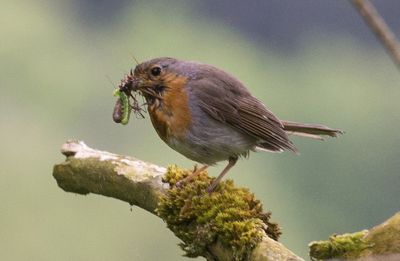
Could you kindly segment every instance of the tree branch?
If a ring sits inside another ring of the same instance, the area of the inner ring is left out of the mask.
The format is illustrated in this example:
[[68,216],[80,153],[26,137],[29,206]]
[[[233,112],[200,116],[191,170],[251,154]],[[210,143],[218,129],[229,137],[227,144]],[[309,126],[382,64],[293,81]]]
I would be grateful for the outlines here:
[[[69,141],[62,146],[62,153],[67,156],[66,161],[54,166],[53,175],[61,189],[66,191],[81,194],[93,193],[119,199],[142,208],[158,216],[162,216],[161,212],[165,211],[165,206],[163,211],[156,209],[169,200],[169,195],[178,196],[184,189],[173,187],[166,180],[167,169],[159,166],[141,161],[132,157],[118,155],[90,148],[81,141]],[[244,255],[246,259],[259,261],[268,260],[290,260],[294,261],[303,259],[297,256],[280,243],[267,236],[268,229],[266,223],[262,223],[264,227],[256,227],[260,239],[255,246],[251,248],[250,252]],[[205,247],[206,251],[197,255],[205,256],[207,260],[240,260],[235,255],[235,251],[222,240],[223,236],[219,236]],[[210,196],[204,194],[195,196],[186,200],[183,208],[177,210],[180,214],[179,218],[184,218],[184,209],[193,202],[200,204],[214,199]],[[235,188],[231,183],[227,182],[224,188],[232,187],[234,192],[228,192],[231,194],[236,192],[243,193],[248,190]],[[256,200],[251,202],[259,204],[253,208],[261,208],[260,202]],[[258,224],[262,222],[258,217],[249,219],[251,221],[257,220]],[[267,213],[261,213],[266,220],[270,217]],[[189,244],[182,235],[183,244]],[[237,225],[242,223],[233,222],[228,225]],[[170,228],[175,224],[170,224],[167,219],[167,223]],[[175,234],[179,236],[179,232],[174,230]],[[245,240],[242,235],[239,240]],[[246,197],[253,196],[249,193]],[[270,225],[275,224],[266,222]]]
[[322,241],[314,241],[309,244],[310,256],[312,260],[356,260],[370,261],[387,260],[389,261],[400,260],[400,211],[383,223],[368,230],[340,235],[332,235],[328,240]]
[[368,0],[352,0],[353,5],[354,5],[366,23],[385,47],[389,55],[397,66],[400,70],[400,45],[397,40],[395,35],[390,29],[378,12],[372,3]]

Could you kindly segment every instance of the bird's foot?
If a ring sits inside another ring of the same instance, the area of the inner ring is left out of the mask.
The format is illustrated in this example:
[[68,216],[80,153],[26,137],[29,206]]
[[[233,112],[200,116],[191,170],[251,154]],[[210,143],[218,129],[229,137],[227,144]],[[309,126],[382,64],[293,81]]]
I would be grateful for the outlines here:
[[208,165],[204,165],[200,168],[197,167],[197,165],[195,165],[192,173],[186,177],[181,180],[177,182],[175,186],[179,188],[183,187],[184,184],[189,182],[198,175],[202,172],[208,168]]

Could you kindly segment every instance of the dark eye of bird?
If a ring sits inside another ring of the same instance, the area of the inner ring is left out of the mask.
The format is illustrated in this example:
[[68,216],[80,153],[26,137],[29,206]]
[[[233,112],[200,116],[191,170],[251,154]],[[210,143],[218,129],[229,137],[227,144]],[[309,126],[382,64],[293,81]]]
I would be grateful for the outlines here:
[[155,68],[154,66],[151,70],[151,74],[154,76],[159,76],[161,72],[161,68],[157,66]]

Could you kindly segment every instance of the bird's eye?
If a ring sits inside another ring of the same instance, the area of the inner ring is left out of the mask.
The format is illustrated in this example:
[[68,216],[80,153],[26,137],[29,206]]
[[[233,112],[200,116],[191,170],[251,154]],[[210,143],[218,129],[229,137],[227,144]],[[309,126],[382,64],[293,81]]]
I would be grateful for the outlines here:
[[158,66],[156,66],[151,69],[151,74],[154,76],[159,76],[161,73],[161,68]]

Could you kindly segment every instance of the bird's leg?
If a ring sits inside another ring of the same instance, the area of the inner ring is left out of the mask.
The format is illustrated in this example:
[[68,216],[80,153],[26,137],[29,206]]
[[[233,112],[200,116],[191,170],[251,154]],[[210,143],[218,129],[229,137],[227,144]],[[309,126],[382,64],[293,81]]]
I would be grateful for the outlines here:
[[219,175],[211,184],[207,189],[208,194],[209,193],[213,192],[213,191],[215,188],[219,183],[223,177],[236,163],[238,159],[238,157],[230,157],[227,165]]
[[200,168],[198,170],[197,165],[194,168],[193,172],[189,175],[175,184],[177,185],[175,186],[180,187],[185,183],[190,181],[198,175],[203,171],[207,169],[208,167],[208,165],[204,165]]

